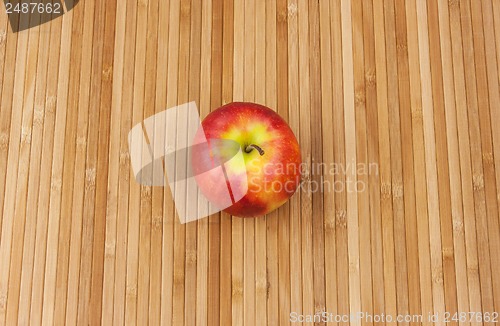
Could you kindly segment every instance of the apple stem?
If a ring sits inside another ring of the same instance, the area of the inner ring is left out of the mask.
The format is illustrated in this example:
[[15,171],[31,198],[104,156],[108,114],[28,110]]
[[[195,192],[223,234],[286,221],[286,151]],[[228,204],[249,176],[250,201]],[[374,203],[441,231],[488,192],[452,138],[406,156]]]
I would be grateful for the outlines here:
[[264,150],[260,147],[256,145],[252,144],[250,145],[248,145],[245,150],[248,154],[249,153],[254,149],[256,149],[262,157],[265,153]]

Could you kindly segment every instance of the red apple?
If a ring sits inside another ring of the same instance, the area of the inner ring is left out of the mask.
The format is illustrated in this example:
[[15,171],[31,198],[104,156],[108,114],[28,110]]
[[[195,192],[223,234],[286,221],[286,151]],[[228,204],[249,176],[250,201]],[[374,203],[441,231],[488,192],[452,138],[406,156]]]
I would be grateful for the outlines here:
[[[225,105],[209,114],[203,121],[194,139],[195,144],[205,144],[205,146],[194,146],[191,155],[192,166],[196,181],[203,194],[213,204],[223,208],[229,214],[241,217],[253,217],[265,215],[281,206],[293,195],[300,183],[300,169],[301,161],[299,145],[293,132],[284,120],[274,111],[264,106],[252,103],[235,102]],[[222,172],[210,173],[210,170],[223,165],[225,180],[221,178]],[[231,203],[227,205],[227,195],[228,189],[231,196]],[[241,159],[230,159],[238,154]]]

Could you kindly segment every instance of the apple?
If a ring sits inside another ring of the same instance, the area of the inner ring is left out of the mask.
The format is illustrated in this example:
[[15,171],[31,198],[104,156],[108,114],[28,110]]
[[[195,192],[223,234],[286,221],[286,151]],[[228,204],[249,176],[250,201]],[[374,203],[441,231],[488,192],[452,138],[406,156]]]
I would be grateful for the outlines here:
[[[192,168],[196,182],[201,191],[208,201],[216,206],[222,207],[224,211],[232,215],[242,217],[255,217],[264,215],[276,209],[282,205],[293,195],[300,183],[301,158],[299,145],[293,132],[285,121],[274,111],[264,106],[252,103],[235,102],[223,106],[209,114],[202,122],[194,138],[194,144],[207,144],[203,146],[194,146],[191,155]],[[221,173],[210,173],[219,166],[224,168],[225,181]],[[229,189],[232,202],[227,206],[227,193]],[[243,159],[231,159],[238,154]]]

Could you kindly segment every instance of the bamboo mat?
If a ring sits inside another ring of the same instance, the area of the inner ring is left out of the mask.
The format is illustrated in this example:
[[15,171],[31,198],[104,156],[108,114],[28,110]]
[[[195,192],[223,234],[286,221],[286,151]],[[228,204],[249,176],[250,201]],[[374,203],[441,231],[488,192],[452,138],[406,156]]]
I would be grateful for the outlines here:
[[[500,127],[500,0],[126,0],[84,0],[68,13],[48,23],[14,34],[2,6],[0,25],[0,325],[288,325],[293,312],[304,315],[325,311],[337,315],[363,313],[394,315],[500,311]],[[342,167],[373,164],[377,172],[365,173],[354,168],[335,174],[326,169],[306,172],[304,183],[345,186],[334,191],[299,191],[285,206],[263,218],[242,220],[222,213],[192,223],[179,224],[169,188],[139,186],[132,175],[127,136],[132,126],[164,109],[195,100],[203,117],[219,106],[236,100],[267,104],[287,120],[298,137],[305,166],[321,163]],[[348,191],[347,184],[363,185],[363,191]],[[372,325],[371,321],[352,320],[353,325]],[[470,325],[452,320],[451,325]]]

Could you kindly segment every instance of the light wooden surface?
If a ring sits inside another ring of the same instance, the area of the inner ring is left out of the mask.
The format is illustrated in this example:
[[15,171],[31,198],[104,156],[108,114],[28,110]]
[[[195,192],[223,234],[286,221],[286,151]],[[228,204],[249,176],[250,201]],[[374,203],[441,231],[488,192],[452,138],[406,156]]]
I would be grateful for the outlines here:
[[[291,312],[310,314],[322,311],[342,315],[361,312],[391,315],[500,311],[500,127],[500,0],[85,0],[72,11],[47,24],[13,34],[2,8],[0,19],[0,325],[251,325],[288,325]],[[344,174],[312,171],[304,176],[304,182],[365,185],[364,191],[299,192],[283,207],[262,219],[236,219],[223,213],[185,225],[179,224],[169,189],[142,187],[133,180],[126,137],[131,127],[157,112],[190,101],[196,101],[203,117],[222,104],[234,101],[250,101],[265,104],[287,119],[300,141],[304,162],[350,167]],[[378,173],[358,173],[358,164],[375,164]],[[372,323],[353,320],[352,325]]]

